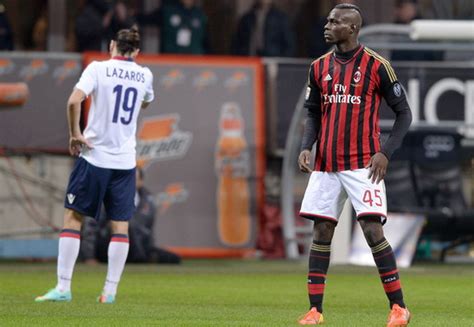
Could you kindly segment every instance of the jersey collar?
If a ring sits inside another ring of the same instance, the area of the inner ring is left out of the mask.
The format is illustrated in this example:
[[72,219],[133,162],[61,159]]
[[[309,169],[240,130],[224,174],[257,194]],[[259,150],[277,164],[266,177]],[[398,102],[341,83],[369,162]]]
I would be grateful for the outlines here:
[[363,45],[359,44],[358,47],[350,51],[344,53],[340,53],[335,51],[334,50],[333,55],[338,62],[342,64],[346,64],[356,58],[363,48]]
[[128,61],[133,62],[134,61],[132,57],[118,56],[113,56],[112,59],[119,60]]

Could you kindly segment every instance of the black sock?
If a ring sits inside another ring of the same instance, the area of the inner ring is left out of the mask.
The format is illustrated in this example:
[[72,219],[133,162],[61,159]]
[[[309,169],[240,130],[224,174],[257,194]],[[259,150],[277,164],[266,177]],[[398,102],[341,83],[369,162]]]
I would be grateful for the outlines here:
[[398,304],[400,307],[405,308],[402,290],[399,278],[398,270],[396,264],[395,256],[391,247],[387,240],[384,238],[373,244],[368,244],[371,248],[385,292],[390,302],[390,309],[394,304]]
[[309,300],[311,307],[316,307],[319,313],[323,313],[322,304],[324,292],[326,276],[330,259],[331,243],[327,242],[313,241],[310,252],[309,257],[308,289]]

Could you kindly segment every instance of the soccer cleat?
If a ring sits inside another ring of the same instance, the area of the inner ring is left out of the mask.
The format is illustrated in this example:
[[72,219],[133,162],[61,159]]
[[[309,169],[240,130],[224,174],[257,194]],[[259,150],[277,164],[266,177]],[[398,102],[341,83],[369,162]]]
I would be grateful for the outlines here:
[[36,297],[34,302],[69,302],[72,300],[72,296],[70,291],[61,292],[55,288],[50,290],[45,294],[46,295]]
[[390,313],[388,317],[387,323],[387,327],[403,327],[407,326],[410,320],[411,316],[410,312],[405,308],[400,307],[398,304],[394,304]]
[[300,325],[314,325],[323,324],[324,321],[323,316],[321,313],[320,314],[314,306],[312,309],[301,318],[298,321]]
[[115,302],[115,297],[114,295],[110,295],[102,294],[97,298],[97,302],[100,303],[111,304]]

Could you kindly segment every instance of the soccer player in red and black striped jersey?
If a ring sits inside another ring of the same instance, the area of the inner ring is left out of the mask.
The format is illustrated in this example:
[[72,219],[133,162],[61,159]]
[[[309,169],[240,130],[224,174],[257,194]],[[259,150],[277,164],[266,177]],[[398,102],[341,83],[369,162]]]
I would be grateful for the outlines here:
[[[303,199],[300,216],[314,220],[314,234],[309,260],[308,287],[310,311],[298,321],[302,325],[323,323],[322,304],[333,233],[345,201],[349,197],[368,243],[371,248],[391,309],[387,327],[406,326],[411,316],[405,305],[394,254],[383,233],[382,220],[386,218],[386,197],[383,179],[391,156],[401,144],[411,122],[411,112],[404,92],[389,62],[372,50],[358,43],[358,35],[362,22],[360,8],[351,4],[339,4],[330,12],[324,30],[324,37],[335,49],[312,62],[309,72],[305,106],[308,112],[301,150],[298,160],[301,171],[312,173]],[[379,110],[383,97],[397,116],[390,135],[384,144],[380,145]],[[314,170],[309,166],[312,146],[316,143],[316,154]]]

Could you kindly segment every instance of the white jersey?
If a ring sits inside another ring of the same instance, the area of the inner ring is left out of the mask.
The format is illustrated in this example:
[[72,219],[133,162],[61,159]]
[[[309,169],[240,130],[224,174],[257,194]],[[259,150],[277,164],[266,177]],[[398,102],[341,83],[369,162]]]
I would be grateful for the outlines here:
[[149,69],[138,65],[132,61],[114,58],[109,60],[100,62],[94,61],[87,66],[75,87],[84,92],[87,96],[92,95],[91,106],[89,112],[87,125],[84,131],[84,137],[92,144],[93,149],[82,148],[81,156],[94,166],[112,169],[133,169],[136,165],[136,139],[137,119],[143,102],[150,102],[154,99],[153,84],[153,75]]

